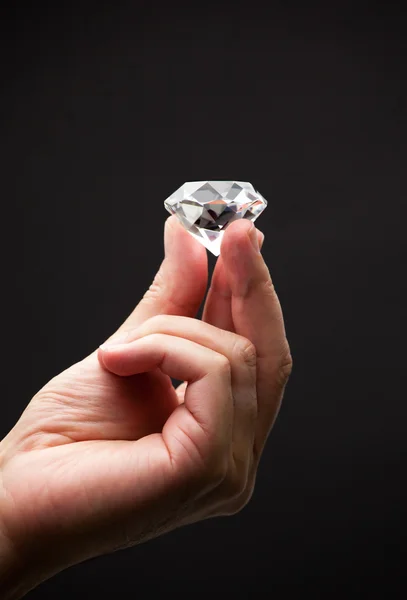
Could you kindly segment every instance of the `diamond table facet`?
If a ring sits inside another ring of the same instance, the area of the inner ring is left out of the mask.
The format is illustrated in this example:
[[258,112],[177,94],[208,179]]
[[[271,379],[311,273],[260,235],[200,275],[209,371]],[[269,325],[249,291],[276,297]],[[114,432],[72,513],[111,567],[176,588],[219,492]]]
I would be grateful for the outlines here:
[[253,187],[250,183],[237,181],[197,181],[185,183],[164,201],[164,206],[171,214],[175,214],[186,230],[216,256],[220,254],[221,242],[226,228],[233,221],[244,218],[254,222],[267,206],[267,202]]

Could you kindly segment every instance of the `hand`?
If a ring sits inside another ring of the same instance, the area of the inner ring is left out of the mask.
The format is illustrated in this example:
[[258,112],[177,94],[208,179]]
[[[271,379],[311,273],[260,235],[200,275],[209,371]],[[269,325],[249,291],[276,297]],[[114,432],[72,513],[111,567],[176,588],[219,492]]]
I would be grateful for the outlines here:
[[[280,305],[258,245],[264,236],[248,221],[238,221],[227,228],[205,303],[202,322],[195,317],[207,290],[207,251],[185,231],[174,216],[166,221],[165,236],[166,256],[150,289],[118,331],[102,347],[49,381],[34,397],[16,425],[0,444],[0,581],[1,597],[18,598],[41,581],[68,566],[94,556],[131,546],[180,526],[214,516],[234,514],[246,505],[251,495],[262,450],[275,419],[292,366]],[[175,390],[171,377],[185,382]]]

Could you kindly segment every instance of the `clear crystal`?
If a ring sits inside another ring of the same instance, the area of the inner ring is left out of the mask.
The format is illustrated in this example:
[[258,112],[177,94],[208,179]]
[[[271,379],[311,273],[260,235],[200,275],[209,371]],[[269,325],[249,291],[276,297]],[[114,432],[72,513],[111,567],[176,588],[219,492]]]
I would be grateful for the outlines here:
[[185,183],[164,201],[164,206],[171,214],[175,214],[186,230],[216,256],[220,254],[221,242],[226,228],[231,222],[244,218],[254,222],[267,206],[267,202],[253,187],[250,183],[237,181],[197,181]]

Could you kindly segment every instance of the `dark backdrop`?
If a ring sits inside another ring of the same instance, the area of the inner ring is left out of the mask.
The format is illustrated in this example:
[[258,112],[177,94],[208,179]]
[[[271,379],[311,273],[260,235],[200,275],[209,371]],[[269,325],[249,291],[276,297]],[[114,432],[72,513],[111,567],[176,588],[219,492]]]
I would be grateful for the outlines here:
[[153,2],[13,4],[1,8],[1,192],[3,259],[3,286],[1,435],[10,429],[31,397],[47,380],[94,349],[121,323],[149,286],[163,256],[164,199],[187,179],[237,179],[251,181],[270,202],[257,224],[266,234],[264,253],[282,303],[295,365],[281,413],[262,460],[255,495],[246,509],[235,517],[211,520],[175,532],[141,546],[70,568],[28,595],[31,599],[136,597],[159,591],[175,596],[186,590],[195,595],[206,580],[215,595],[258,597],[261,588],[280,599],[302,594],[309,589],[322,596],[365,597],[372,583],[383,597],[402,597],[394,588],[402,581],[406,527],[405,490],[406,449],[405,354],[401,342],[406,249],[406,22],[402,3],[273,2],[169,3]]

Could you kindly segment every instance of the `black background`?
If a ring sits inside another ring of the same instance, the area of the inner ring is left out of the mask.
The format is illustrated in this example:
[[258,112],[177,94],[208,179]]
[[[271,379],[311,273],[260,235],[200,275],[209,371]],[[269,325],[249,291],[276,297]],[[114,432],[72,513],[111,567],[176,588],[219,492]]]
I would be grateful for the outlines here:
[[215,595],[258,597],[261,589],[281,599],[311,590],[320,597],[364,597],[373,584],[380,597],[402,597],[406,527],[406,449],[405,355],[401,335],[405,286],[407,94],[406,73],[407,31],[403,3],[232,2],[210,3],[103,2],[44,4],[13,3],[2,7],[0,129],[3,266],[3,334],[1,434],[7,434],[34,393],[51,377],[89,353],[121,323],[149,286],[163,256],[164,199],[187,179],[237,179],[250,181],[270,202],[257,224],[267,234],[263,251],[283,307],[294,366],[281,412],[264,455],[253,500],[239,515],[190,526],[137,547],[72,567],[28,594],[31,599],[148,596],[154,592],[195,594],[209,583]]

